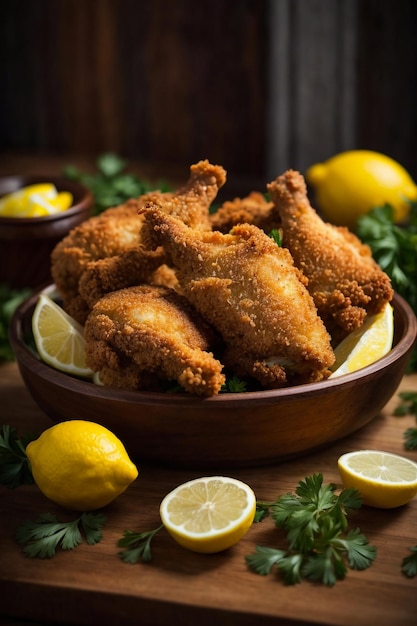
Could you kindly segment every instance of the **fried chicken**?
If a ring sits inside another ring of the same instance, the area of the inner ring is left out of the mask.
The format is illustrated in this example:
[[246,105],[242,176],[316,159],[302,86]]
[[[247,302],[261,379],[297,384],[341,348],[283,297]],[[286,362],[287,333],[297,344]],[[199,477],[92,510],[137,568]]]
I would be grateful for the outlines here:
[[213,230],[217,230],[223,233],[228,233],[235,225],[245,223],[256,225],[268,234],[274,229],[278,229],[280,225],[280,218],[275,209],[274,204],[266,199],[264,194],[254,191],[244,198],[236,198],[232,201],[225,201],[221,207],[214,213],[210,217],[210,222]]
[[308,279],[308,289],[312,296],[319,313],[336,343],[348,333],[361,326],[366,315],[381,311],[387,302],[392,299],[393,291],[389,278],[372,258],[370,249],[345,227],[339,227],[324,222],[312,207],[308,199],[306,186],[303,176],[298,172],[289,170],[267,186],[273,201],[282,221],[282,243],[290,252],[296,265]]
[[106,385],[131,389],[152,389],[159,379],[176,380],[182,388],[192,394],[210,396],[218,393],[225,380],[222,370],[222,365],[209,350],[215,339],[214,333],[192,308],[187,301],[173,290],[165,287],[143,285],[124,289],[107,294],[96,303],[88,317],[85,326],[86,356],[87,362],[92,369],[99,372],[101,381]]
[[222,166],[211,164],[207,159],[190,166],[190,176],[188,182],[174,193],[149,193],[142,197],[142,206],[151,203],[162,203],[164,211],[178,218],[191,228],[199,230],[211,230],[209,211],[211,205],[216,197],[219,190],[226,182],[226,172]]
[[148,246],[155,249],[162,245],[175,268],[181,292],[199,312],[221,335],[227,347],[221,360],[239,376],[253,378],[269,389],[295,383],[318,381],[329,375],[328,367],[334,362],[334,354],[330,344],[330,338],[306,288],[304,275],[294,266],[289,250],[281,248],[259,228],[253,225],[243,224],[234,227],[230,234],[196,231],[154,205],[149,205],[141,211],[145,218],[143,234]]
[[71,231],[62,241],[58,243],[51,256],[51,271],[53,279],[63,298],[63,305],[66,311],[83,324],[93,304],[104,294],[121,288],[143,283],[153,282],[154,278],[161,284],[165,275],[172,281],[172,273],[159,271],[155,277],[154,273],[165,261],[163,251],[148,252],[142,245],[141,236],[142,218],[137,214],[140,207],[150,201],[159,201],[163,199],[165,209],[178,217],[193,228],[206,230],[211,228],[209,220],[209,208],[219,189],[226,181],[226,172],[221,166],[213,165],[206,160],[191,165],[189,181],[175,192],[151,192],[120,206],[109,209],[98,216],[91,218]]
[[[112,265],[122,255],[128,251],[133,251],[125,266],[129,267],[132,263],[135,268],[135,279],[145,283],[151,278],[152,274],[165,260],[162,250],[150,253],[141,245],[140,232],[142,221],[138,216],[138,201],[132,200],[123,205],[108,209],[98,216],[92,217],[72,230],[65,238],[58,243],[51,255],[51,274],[57,288],[62,296],[64,309],[73,317],[83,325],[91,307],[80,293],[79,288],[80,280],[87,268],[92,274],[97,266],[97,273],[109,278],[107,285],[110,289],[113,285],[110,274],[106,271],[107,264]],[[98,295],[99,290],[102,294],[106,288],[98,286],[99,278],[92,277],[92,294]],[[122,286],[117,274],[114,276],[115,284]],[[104,264],[99,262],[105,258]],[[130,276],[133,280],[133,271]],[[140,273],[136,274],[139,267]]]

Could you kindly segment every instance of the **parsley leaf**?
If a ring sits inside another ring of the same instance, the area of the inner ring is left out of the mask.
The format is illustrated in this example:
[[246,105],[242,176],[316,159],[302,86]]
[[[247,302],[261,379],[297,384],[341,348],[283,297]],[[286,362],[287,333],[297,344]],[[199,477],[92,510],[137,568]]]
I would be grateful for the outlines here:
[[221,392],[224,393],[228,392],[233,393],[239,393],[247,391],[247,383],[234,375],[229,378],[227,378],[225,383],[222,385]]
[[257,546],[255,553],[246,557],[248,567],[259,574],[266,575],[275,567],[283,576],[285,584],[295,584],[306,578],[331,586],[345,577],[348,564],[351,569],[361,570],[369,567],[376,556],[376,549],[358,529],[348,531],[347,515],[352,510],[360,508],[362,503],[359,493],[352,489],[344,489],[337,496],[335,484],[323,484],[323,474],[314,474],[299,482],[294,494],[289,493],[282,496],[272,503],[261,502],[257,507],[258,520],[264,519],[270,510],[276,526],[287,531],[287,539],[288,549],[284,550]]
[[37,437],[29,435],[24,438],[19,438],[16,429],[3,424],[0,428],[0,483],[13,489],[23,484],[31,484],[34,482],[29,462],[25,451],[28,443]]
[[[387,204],[373,209],[358,220],[357,233],[360,239],[370,247],[374,258],[391,279],[393,287],[409,304],[417,315],[417,202],[410,202],[410,212],[408,221],[405,226],[400,226],[393,223],[393,208]],[[409,365],[409,371],[417,371],[417,346],[413,352]]]
[[87,543],[91,545],[98,543],[102,538],[102,528],[106,521],[106,517],[100,513],[84,513],[74,520],[66,522],[58,522],[55,515],[48,512],[40,515],[36,521],[28,521],[22,524],[16,531],[16,538],[19,544],[23,545],[23,553],[29,558],[52,558],[56,553],[57,549],[60,545],[62,550],[69,550],[73,549],[82,543],[82,537],[80,526],[84,532]]
[[[116,206],[125,202],[131,198],[136,198],[156,188],[148,182],[132,174],[125,172],[128,162],[116,155],[111,153],[106,153],[99,156],[96,163],[97,171],[93,174],[82,172],[76,167],[69,165],[64,169],[63,175],[72,180],[79,182],[88,188],[94,196],[94,213],[99,214],[108,208]],[[162,191],[169,191],[169,187],[166,183],[161,181],[156,186]]]
[[8,335],[9,327],[11,319],[15,311],[22,301],[28,297],[30,293],[30,289],[13,289],[4,284],[0,284],[0,362],[13,361],[14,359],[14,354],[10,345]]
[[161,524],[160,526],[151,531],[139,532],[130,531],[128,530],[124,531],[123,537],[119,540],[117,546],[127,548],[127,549],[119,553],[120,558],[127,563],[135,564],[140,560],[143,562],[148,562],[152,560],[151,543],[153,537],[165,527]]
[[[413,415],[417,418],[417,392],[400,392],[399,394],[400,402],[394,411],[394,415],[398,416]],[[407,429],[404,433],[404,440],[405,438],[404,447],[408,450],[417,450],[417,425],[416,427]]]
[[403,559],[402,564],[401,570],[404,575],[411,578],[417,576],[417,545],[413,546],[408,549],[413,553]]
[[272,229],[269,234],[269,237],[274,240],[276,244],[280,247],[282,247],[282,232],[278,229]]

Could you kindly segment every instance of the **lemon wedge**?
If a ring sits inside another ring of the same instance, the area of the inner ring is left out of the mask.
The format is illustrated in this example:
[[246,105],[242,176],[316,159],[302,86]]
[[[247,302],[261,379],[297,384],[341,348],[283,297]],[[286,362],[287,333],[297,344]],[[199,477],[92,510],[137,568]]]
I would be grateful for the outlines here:
[[236,544],[247,532],[253,523],[256,506],[255,494],[248,485],[236,479],[217,476],[199,478],[185,483],[177,487],[164,498],[160,506],[160,516],[165,527],[172,537],[182,546],[193,551],[203,553],[212,553],[222,551]]
[[344,454],[338,460],[338,468],[345,488],[353,488],[358,490],[362,497],[364,504],[378,508],[394,508],[404,505],[414,498],[417,493],[417,463],[407,458],[391,453],[373,450],[361,450]]
[[35,308],[32,319],[32,327],[35,343],[41,359],[56,369],[80,377],[92,377],[93,371],[86,365],[85,356],[85,343],[82,326],[45,294],[41,294]]
[[27,186],[0,198],[0,216],[7,217],[40,217],[48,215],[52,215],[68,209],[73,204],[73,197],[71,193],[66,191],[58,192],[55,186],[51,183],[40,183]]
[[366,317],[362,326],[351,333],[335,348],[334,352],[336,357],[335,362],[331,368],[332,372],[330,378],[334,378],[349,373],[356,371],[373,363],[384,356],[391,350],[392,346],[394,331],[393,308],[388,302],[383,310],[379,313],[372,315]]

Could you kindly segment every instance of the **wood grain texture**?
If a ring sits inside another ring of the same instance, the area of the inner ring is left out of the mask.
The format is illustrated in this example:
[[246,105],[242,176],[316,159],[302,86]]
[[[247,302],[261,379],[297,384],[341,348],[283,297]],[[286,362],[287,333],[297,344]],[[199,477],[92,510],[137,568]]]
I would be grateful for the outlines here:
[[[259,577],[246,569],[244,557],[260,544],[283,546],[283,536],[275,529],[269,519],[253,527],[242,541],[229,551],[215,555],[200,555],[185,551],[162,532],[154,541],[154,559],[150,564],[127,565],[118,560],[116,543],[125,529],[148,530],[159,524],[158,508],[163,496],[175,486],[200,474],[192,471],[165,469],[162,463],[152,467],[135,458],[140,470],[139,479],[107,509],[108,520],[102,542],[94,546],[82,545],[71,552],[60,552],[52,559],[43,561],[24,558],[13,537],[17,525],[46,511],[51,511],[63,519],[66,513],[46,500],[35,486],[25,486],[12,491],[1,486],[0,527],[0,579],[1,597],[0,614],[6,625],[10,619],[49,623],[84,624],[125,623],[157,626],[175,622],[184,625],[256,625],[282,624],[287,625],[368,626],[373,623],[382,626],[414,626],[417,607],[416,581],[400,574],[401,560],[417,540],[417,499],[397,510],[378,510],[365,507],[356,513],[351,523],[361,529],[378,549],[378,556],[371,568],[362,572],[349,571],[345,580],[338,583],[331,589],[305,582],[289,588],[273,576]],[[321,452],[293,461],[261,468],[235,470],[233,475],[251,485],[259,499],[269,500],[294,489],[300,479],[315,472],[323,472],[325,482],[340,484],[336,462],[339,455],[353,449],[376,448],[398,453],[417,460],[417,453],[403,451],[403,430],[416,424],[413,417],[394,418],[392,413],[399,400],[396,394],[375,420],[355,434]],[[20,432],[40,432],[52,424],[32,401],[20,378],[16,363],[0,365],[1,422],[15,425]],[[417,375],[403,378],[401,390],[417,390]]]
[[0,150],[20,149],[51,153],[70,152],[92,156],[110,150],[137,161],[186,167],[203,157],[224,165],[230,176],[243,178],[240,194],[267,182],[289,167],[304,171],[307,166],[349,148],[365,148],[385,152],[399,161],[417,178],[417,118],[417,47],[415,35],[416,7],[414,0],[341,0],[335,3],[321,0],[242,0],[233,3],[222,0],[148,0],[89,0],[80,7],[78,0],[3,0],[0,6]]

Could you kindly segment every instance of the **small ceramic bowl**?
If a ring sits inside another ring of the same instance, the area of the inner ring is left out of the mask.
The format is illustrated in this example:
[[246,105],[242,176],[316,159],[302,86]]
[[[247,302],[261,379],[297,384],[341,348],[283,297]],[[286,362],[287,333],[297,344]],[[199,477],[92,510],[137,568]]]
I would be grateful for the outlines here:
[[70,191],[73,197],[73,205],[67,210],[55,215],[31,218],[0,217],[0,284],[4,283],[13,288],[33,288],[51,281],[50,266],[50,254],[57,243],[73,228],[88,218],[91,214],[93,203],[93,197],[89,190],[77,183],[66,179],[52,176],[8,176],[0,178],[0,196],[16,191],[25,186],[37,183],[48,182],[53,183],[58,191]]
[[[34,400],[53,421],[84,419],[101,423],[121,438],[130,453],[139,459],[166,465],[200,468],[216,468],[259,465],[280,461],[319,449],[357,430],[375,418],[395,392],[404,375],[417,333],[417,320],[409,305],[396,294],[393,301],[395,335],[392,351],[377,362],[356,372],[322,382],[276,390],[241,393],[227,393],[208,398],[203,398],[182,394],[125,391],[103,387],[88,381],[73,378],[46,365],[32,348],[31,317],[39,294],[34,294],[17,309],[11,323],[10,340],[23,379]],[[52,297],[55,288],[52,284],[45,291]]]

